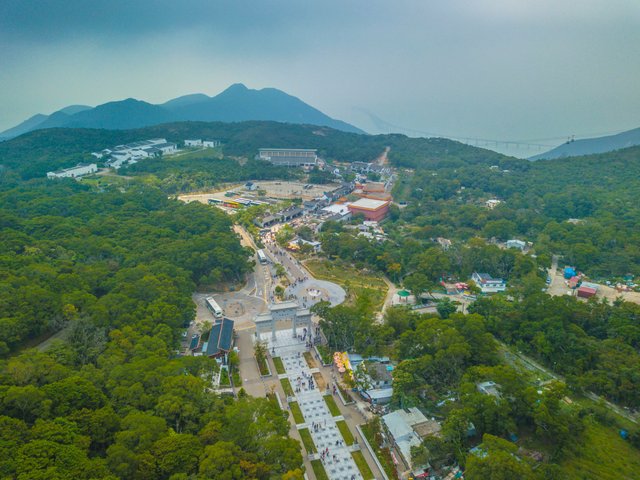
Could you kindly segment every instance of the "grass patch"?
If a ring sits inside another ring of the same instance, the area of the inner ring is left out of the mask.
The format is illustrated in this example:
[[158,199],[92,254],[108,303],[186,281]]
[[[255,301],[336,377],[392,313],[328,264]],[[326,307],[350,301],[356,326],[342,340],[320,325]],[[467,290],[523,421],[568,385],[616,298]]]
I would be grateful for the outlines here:
[[584,444],[577,448],[578,452],[560,462],[561,478],[578,478],[584,480],[615,480],[627,478],[636,478],[640,469],[640,451],[619,436],[617,429],[604,426],[596,422],[588,422],[584,434]]
[[354,445],[355,441],[354,437],[349,428],[347,424],[344,420],[336,421],[336,426],[337,426],[343,438],[346,445]]
[[284,379],[280,379],[280,382],[284,391],[284,392],[287,397],[292,396],[294,396],[294,392],[290,382],[289,379],[285,378]]
[[318,366],[312,356],[311,352],[306,351],[303,355],[309,368],[317,368]]
[[391,479],[397,479],[398,477],[390,452],[388,448],[381,448],[379,443],[377,434],[379,427],[377,427],[372,423],[368,423],[360,426],[365,437],[369,443],[388,477]]
[[295,422],[296,424],[300,424],[304,423],[305,420],[298,403],[296,402],[290,402],[289,405],[292,414]]
[[314,444],[309,430],[307,428],[298,430],[303,443],[304,447],[308,454],[316,453],[317,450]]
[[353,399],[350,394],[344,387],[341,383],[338,382],[337,385],[338,389],[340,392],[345,402],[345,403],[349,404],[353,403]]
[[287,372],[286,371],[281,358],[279,357],[274,357],[272,358],[277,374],[284,374]]
[[281,411],[280,405],[275,394],[276,393],[268,393],[267,396],[267,398],[272,405],[280,411]]
[[234,369],[232,373],[232,377],[233,383],[235,387],[239,387],[242,385],[242,381],[238,370],[236,369]]
[[270,371],[268,367],[266,358],[256,358],[259,368],[260,374],[261,376],[265,376],[270,375]]
[[314,460],[310,462],[316,479],[319,480],[329,480],[329,479],[322,463],[320,460]]
[[351,266],[339,261],[315,260],[310,260],[304,264],[316,278],[333,282],[339,284],[347,291],[349,303],[355,303],[358,298],[367,298],[372,312],[379,311],[383,305],[388,289],[387,284],[378,276],[372,273],[367,274]]
[[220,377],[220,381],[219,383],[221,387],[230,386],[230,381],[227,369],[222,369],[221,372]]
[[317,345],[316,349],[317,348],[320,354],[323,364],[331,364],[333,361],[332,352],[330,348],[328,346],[324,345]]
[[374,480],[375,478],[361,451],[352,452],[352,456],[360,472],[365,480]]
[[328,395],[323,397],[332,416],[339,416],[342,414],[341,413],[338,406],[335,401],[335,399],[330,395]]

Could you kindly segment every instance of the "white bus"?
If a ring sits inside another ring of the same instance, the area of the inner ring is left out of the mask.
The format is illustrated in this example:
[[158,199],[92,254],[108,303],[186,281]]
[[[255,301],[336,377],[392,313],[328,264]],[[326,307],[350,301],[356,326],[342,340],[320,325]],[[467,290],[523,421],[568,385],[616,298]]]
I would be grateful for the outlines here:
[[216,318],[222,318],[224,314],[223,310],[222,309],[214,299],[213,297],[207,297],[206,300],[206,305],[207,307]]
[[264,250],[258,250],[257,253],[258,258],[260,263],[263,264],[263,265],[268,263],[268,261],[267,257],[263,251]]

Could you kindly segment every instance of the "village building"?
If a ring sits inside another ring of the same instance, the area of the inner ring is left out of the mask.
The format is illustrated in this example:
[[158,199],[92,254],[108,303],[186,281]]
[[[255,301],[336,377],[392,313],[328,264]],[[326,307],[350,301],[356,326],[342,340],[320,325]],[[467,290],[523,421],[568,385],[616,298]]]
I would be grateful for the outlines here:
[[192,345],[196,345],[193,354],[196,356],[205,356],[222,360],[226,365],[228,358],[228,353],[233,349],[234,333],[234,321],[225,317],[213,324],[206,340],[202,340],[199,336],[198,340],[192,339]]
[[183,141],[185,147],[195,147],[214,148],[220,145],[220,140],[213,140],[191,139],[187,139]]
[[502,203],[502,201],[497,199],[490,199],[485,202],[485,206],[490,209],[493,209],[501,203]]
[[347,204],[334,204],[323,208],[321,210],[324,220],[339,221],[347,221],[351,219],[352,215],[351,211]]
[[499,278],[494,278],[490,275],[486,273],[482,273],[474,272],[472,275],[472,279],[477,285],[480,289],[482,293],[494,293],[501,292],[506,290],[506,283],[503,279]]
[[317,149],[299,149],[277,148],[260,148],[257,159],[269,162],[275,166],[300,167],[314,167],[318,165]]
[[[259,219],[255,219],[253,223],[261,228],[268,227],[278,223],[288,222],[302,215],[304,211],[301,207],[293,206],[281,211],[274,214],[268,214],[263,217]],[[250,201],[248,202],[255,204],[255,201]]]
[[308,241],[304,239],[300,238],[297,241],[298,246],[301,247],[304,245],[309,245],[314,253],[319,253],[321,250],[321,246],[322,246],[321,242],[317,241]]
[[500,386],[496,383],[492,381],[485,381],[487,382],[478,383],[476,386],[478,391],[483,394],[492,396],[500,399],[500,393],[499,388]]
[[80,163],[73,167],[69,168],[51,172],[47,172],[47,179],[68,178],[78,178],[98,172],[97,165],[94,163]]
[[390,202],[388,201],[365,198],[361,198],[355,202],[349,204],[348,207],[352,214],[352,215],[363,214],[366,220],[376,221],[380,221],[385,218],[388,213]]
[[436,242],[440,245],[442,249],[446,251],[450,248],[452,244],[451,240],[443,237],[436,237]]
[[424,477],[429,470],[429,465],[414,465],[412,460],[411,451],[411,447],[421,445],[424,438],[428,436],[440,436],[441,427],[439,423],[433,419],[428,419],[416,406],[411,408],[397,410],[382,417],[383,422],[392,439],[393,444],[401,454],[403,461],[407,468],[411,470],[414,476],[419,477]]
[[120,145],[116,146],[111,149],[105,149],[100,152],[91,153],[98,158],[108,157],[105,163],[106,166],[118,169],[124,165],[130,164],[134,164],[143,159],[157,157],[163,155],[171,155],[178,151],[176,144],[169,142],[164,138],[154,138],[130,143],[125,145]]
[[506,242],[506,247],[509,248],[514,248],[518,249],[522,251],[525,250],[527,243],[524,241],[516,239],[511,239]]
[[577,295],[578,297],[587,299],[592,297],[596,295],[599,289],[599,285],[593,283],[587,282],[582,282],[577,290]]
[[355,368],[360,370],[364,380],[360,385],[360,395],[366,400],[373,405],[380,405],[389,403],[393,397],[392,376],[393,366],[388,363],[370,362],[363,362]]

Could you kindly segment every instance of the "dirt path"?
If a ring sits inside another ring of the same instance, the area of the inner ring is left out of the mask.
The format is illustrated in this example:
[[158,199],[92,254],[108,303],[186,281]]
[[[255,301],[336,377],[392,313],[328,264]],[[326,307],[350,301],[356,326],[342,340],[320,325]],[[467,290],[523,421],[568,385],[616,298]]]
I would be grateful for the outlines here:
[[388,154],[390,150],[390,147],[386,146],[384,152],[373,162],[382,166],[387,166],[388,164]]
[[391,304],[394,296],[398,289],[395,286],[386,276],[382,277],[387,286],[387,293],[380,312],[377,314],[377,318],[378,322],[382,322],[385,311],[391,306]]

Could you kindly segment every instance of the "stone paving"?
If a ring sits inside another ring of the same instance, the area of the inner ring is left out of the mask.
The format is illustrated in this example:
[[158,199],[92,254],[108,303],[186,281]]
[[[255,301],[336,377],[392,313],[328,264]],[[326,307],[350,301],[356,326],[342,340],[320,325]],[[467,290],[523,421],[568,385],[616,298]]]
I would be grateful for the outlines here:
[[289,286],[285,291],[285,295],[294,295],[303,307],[309,308],[320,301],[328,301],[334,306],[343,303],[346,298],[346,293],[344,289],[337,284],[327,281],[311,278],[302,282]]
[[323,398],[324,391],[309,388],[309,379],[317,369],[310,369],[305,360],[303,354],[306,350],[304,341],[300,341],[292,336],[292,330],[282,330],[277,332],[276,339],[272,341],[270,333],[264,333],[261,338],[269,343],[269,349],[272,354],[281,358],[286,371],[280,378],[288,378],[295,392],[294,397],[289,397],[288,401],[297,401],[306,422],[296,426],[300,429],[307,428],[319,453],[309,455],[310,460],[321,459],[321,453],[327,449],[329,453],[324,456],[323,465],[330,480],[351,480],[363,478],[351,455],[352,451],[359,450],[359,445],[347,446],[336,424],[343,417],[333,417]]

